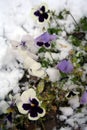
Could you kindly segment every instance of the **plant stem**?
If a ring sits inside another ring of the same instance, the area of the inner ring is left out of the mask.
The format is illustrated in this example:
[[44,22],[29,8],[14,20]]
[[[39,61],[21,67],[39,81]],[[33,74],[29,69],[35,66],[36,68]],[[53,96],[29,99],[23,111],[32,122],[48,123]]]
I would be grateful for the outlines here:
[[41,125],[43,130],[46,130],[42,120],[41,118],[40,122],[41,120]]
[[78,28],[79,30],[80,28],[80,27],[75,19],[71,13],[69,13],[72,18],[77,26]]

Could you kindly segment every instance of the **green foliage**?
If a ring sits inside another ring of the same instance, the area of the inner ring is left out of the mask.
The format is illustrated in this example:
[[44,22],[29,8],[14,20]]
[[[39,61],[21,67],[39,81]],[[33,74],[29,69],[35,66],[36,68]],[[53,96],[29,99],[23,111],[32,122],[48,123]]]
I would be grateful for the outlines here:
[[64,17],[62,13],[64,12],[61,11],[58,16],[59,19],[64,19]]
[[47,67],[50,66],[51,62],[50,64],[49,58],[48,60],[44,59],[44,57],[40,59],[41,61],[42,68],[43,67],[49,68]]
[[87,63],[87,55],[83,55],[85,54],[80,53],[78,57],[78,59],[80,59],[79,63],[81,67],[83,65],[85,64],[83,63]]
[[83,17],[85,18],[81,18],[80,23],[81,28],[83,31],[87,31],[87,17]]
[[80,46],[81,42],[82,41],[77,38],[78,37],[71,36],[71,38],[70,38],[73,45],[77,47]]
[[48,28],[48,30],[47,31],[51,34],[59,34],[57,33],[62,32],[62,29],[61,28]]
[[44,80],[41,80],[38,85],[37,88],[37,90],[39,94],[43,92],[44,88]]
[[46,52],[48,50],[44,47],[41,47],[38,51],[38,53]]

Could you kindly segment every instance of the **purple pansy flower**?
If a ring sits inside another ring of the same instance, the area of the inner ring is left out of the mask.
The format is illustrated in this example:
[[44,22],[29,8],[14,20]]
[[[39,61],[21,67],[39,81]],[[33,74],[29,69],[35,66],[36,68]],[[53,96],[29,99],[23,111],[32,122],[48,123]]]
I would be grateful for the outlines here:
[[44,44],[45,47],[49,47],[50,45],[50,41],[56,40],[57,36],[58,35],[54,35],[47,33],[49,32],[46,32],[42,34],[35,39],[36,44],[39,46],[43,46]]
[[82,95],[81,100],[80,98],[80,103],[83,104],[87,104],[87,91],[85,91]]
[[66,73],[71,73],[72,72],[74,68],[73,65],[69,60],[65,59],[61,61],[57,64],[57,68],[62,72],[68,74]]
[[41,6],[38,10],[34,12],[34,15],[38,17],[39,22],[44,22],[45,19],[48,19],[48,12],[45,11],[45,6]]

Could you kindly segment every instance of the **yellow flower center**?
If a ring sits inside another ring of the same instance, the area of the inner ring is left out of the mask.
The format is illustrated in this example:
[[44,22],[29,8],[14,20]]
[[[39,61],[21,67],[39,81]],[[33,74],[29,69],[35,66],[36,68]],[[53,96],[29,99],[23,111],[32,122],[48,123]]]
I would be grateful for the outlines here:
[[36,105],[32,103],[31,102],[31,106],[34,107]]

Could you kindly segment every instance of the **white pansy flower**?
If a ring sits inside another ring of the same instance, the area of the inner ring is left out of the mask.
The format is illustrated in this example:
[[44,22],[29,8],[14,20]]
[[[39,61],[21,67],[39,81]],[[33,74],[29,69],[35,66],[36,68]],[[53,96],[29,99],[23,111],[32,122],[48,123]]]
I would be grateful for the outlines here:
[[[13,45],[15,52],[19,58],[20,59],[22,60],[23,64],[25,69],[28,69],[29,74],[37,77],[41,78],[45,77],[46,73],[43,68],[42,68],[40,63],[35,60],[37,59],[36,55],[30,52],[29,51],[28,49],[24,49],[19,45],[18,44],[13,42]],[[27,38],[26,41],[27,42],[33,41],[30,39],[30,41],[29,41],[29,37],[28,36],[24,37]],[[25,42],[21,44],[23,44],[23,46],[25,46]],[[17,47],[15,47],[16,44]]]
[[20,97],[20,98],[16,103],[18,109],[21,114],[28,114],[28,118],[31,120],[35,120],[39,119],[39,118],[44,116],[45,114],[45,109],[40,106],[40,103],[36,96],[36,93],[34,89],[31,88],[23,92],[21,96]]
[[60,49],[59,58],[61,60],[65,58],[69,55],[73,48],[71,44],[67,42],[63,39],[58,39],[56,42],[56,47],[59,51]]

